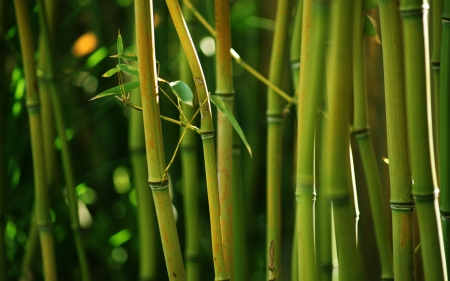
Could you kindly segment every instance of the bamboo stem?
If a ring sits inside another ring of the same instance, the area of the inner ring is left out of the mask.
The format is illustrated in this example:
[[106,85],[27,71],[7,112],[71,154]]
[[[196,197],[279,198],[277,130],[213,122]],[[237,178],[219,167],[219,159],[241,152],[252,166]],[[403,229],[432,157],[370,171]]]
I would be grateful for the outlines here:
[[368,118],[368,105],[366,85],[366,76],[364,42],[364,22],[365,18],[363,0],[356,0],[355,5],[353,31],[353,78],[354,106],[353,136],[355,136],[361,155],[368,188],[371,211],[374,221],[375,233],[381,264],[381,280],[394,280],[393,272],[392,249],[387,226],[387,219],[384,212],[383,203],[382,185],[370,132]]
[[31,31],[31,26],[29,20],[28,12],[25,1],[21,0],[15,0],[14,2],[17,21],[22,52],[22,60],[24,63],[27,91],[27,105],[29,116],[32,151],[33,161],[33,169],[35,181],[36,218],[36,222],[39,234],[41,246],[45,281],[57,280],[55,255],[54,254],[54,246],[52,230],[52,223],[49,210],[48,188],[47,184],[45,166],[41,120],[39,96],[35,71],[34,54]]
[[[443,0],[432,0],[431,6],[432,10],[431,12],[432,18],[432,50],[431,65],[433,70],[434,92],[434,108],[435,112],[433,126],[435,138],[433,139],[437,140],[434,145],[437,145],[437,150],[439,151],[439,135],[440,130],[439,125],[440,89],[440,66],[441,48],[442,26],[442,22]],[[439,153],[438,153],[436,158],[439,158]]]
[[229,280],[226,270],[225,265],[222,243],[222,238],[220,222],[220,210],[218,188],[216,159],[215,154],[214,133],[208,92],[205,78],[199,62],[199,60],[178,3],[176,0],[166,0],[170,13],[191,69],[198,95],[198,99],[201,106],[201,133],[204,154],[209,207],[210,213],[213,257],[214,258],[215,280]]
[[431,99],[430,94],[427,13],[428,5],[426,1],[416,0],[402,0],[400,8],[403,21],[403,32],[405,43],[405,71],[408,132],[410,146],[411,168],[413,180],[412,192],[415,198],[421,239],[421,251],[423,259],[424,271],[426,280],[447,280],[445,257],[443,247],[441,223],[438,214],[436,179],[434,163],[433,140],[431,123]]
[[169,278],[169,280],[178,280],[185,281],[186,279],[179,241],[169,192],[169,182],[164,172],[166,167],[164,153],[159,107],[156,98],[158,89],[157,86],[157,76],[155,55],[153,25],[153,1],[137,0],[135,4],[136,33],[137,49],[139,60],[139,65],[141,93],[141,97],[145,135],[145,140],[147,156],[148,178],[149,185],[152,190],[165,259]]

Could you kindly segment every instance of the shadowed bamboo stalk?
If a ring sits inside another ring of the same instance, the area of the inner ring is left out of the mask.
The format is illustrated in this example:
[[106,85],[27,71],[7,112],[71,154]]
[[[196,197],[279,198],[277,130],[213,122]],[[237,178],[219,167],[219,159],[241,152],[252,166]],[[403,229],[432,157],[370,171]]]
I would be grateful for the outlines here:
[[[442,25],[442,19],[441,19],[443,7],[443,0],[432,0],[431,6],[432,22],[432,50],[431,65],[433,69],[434,90],[433,95],[434,93],[435,108],[434,123],[435,140],[439,140],[439,117],[440,95],[440,65],[441,47]],[[439,141],[434,142],[437,146],[437,150],[439,150]],[[438,159],[440,154],[437,154]]]
[[[233,258],[233,231],[232,200],[233,196],[232,192],[233,178],[233,128],[227,117],[219,111],[217,117],[217,146],[218,180],[220,204],[220,215],[222,235],[223,250],[226,268],[230,279],[233,279],[233,269],[234,265]],[[229,54],[231,47],[230,12],[230,0],[215,0],[215,16],[216,38],[216,89],[215,93],[226,105],[233,112],[234,94],[231,59]]]
[[367,183],[371,210],[374,222],[375,234],[380,257],[381,269],[381,280],[393,280],[394,276],[393,273],[392,250],[386,215],[384,212],[383,203],[382,185],[370,132],[368,118],[368,106],[366,84],[366,75],[364,43],[364,27],[365,17],[363,0],[356,0],[355,5],[353,31],[353,80],[354,106],[353,135],[355,136],[361,156],[365,175]]
[[164,153],[161,125],[159,105],[157,101],[157,76],[154,44],[153,23],[153,1],[135,0],[135,7],[136,31],[137,50],[139,61],[139,73],[144,126],[148,173],[148,180],[149,186],[152,190],[159,227],[168,274],[170,280],[186,280],[181,252],[172,206],[169,190],[169,181],[165,171],[166,167]]
[[[282,247],[281,234],[281,183],[282,161],[282,127],[283,115],[282,113],[284,101],[270,88],[268,90],[268,98],[266,115],[267,119],[267,160],[266,165],[267,173],[266,177],[267,193],[267,221],[266,254],[267,260],[270,260],[270,247],[271,241],[273,241],[275,250],[273,260],[276,267],[281,267],[281,251]],[[269,74],[269,78],[270,82],[279,87],[282,83],[287,40],[288,8],[289,0],[279,0],[277,6],[276,19]],[[269,279],[269,271],[267,271],[267,279]]]
[[294,89],[298,88],[300,69],[300,56],[302,40],[302,31],[304,0],[298,0],[298,3],[297,3],[293,29],[291,38],[290,47],[290,62],[292,75],[292,79],[294,84]]
[[317,275],[315,254],[314,223],[314,209],[315,193],[314,158],[315,134],[317,113],[324,89],[323,83],[325,66],[326,35],[328,28],[328,1],[319,1],[305,0],[304,5],[301,56],[301,65],[299,83],[298,124],[298,130],[297,181],[296,189],[297,211],[298,243],[298,254],[299,278],[302,280],[317,280]]
[[450,122],[450,42],[450,1],[446,0],[444,3],[444,9],[442,15],[442,38],[441,61],[441,74],[440,84],[439,121],[440,131],[438,145],[439,152],[440,174],[439,172],[441,193],[440,204],[440,208],[442,223],[447,271],[447,275],[449,275],[450,265],[450,175],[448,172],[450,168],[450,134],[449,130]]
[[25,1],[21,0],[15,0],[14,2],[17,22],[22,53],[22,60],[24,64],[27,92],[27,105],[29,116],[32,151],[34,179],[35,179],[35,190],[36,224],[38,229],[41,245],[44,277],[46,281],[50,281],[57,280],[55,255],[54,254],[54,246],[52,228],[52,223],[49,210],[48,188],[46,178],[44,152],[41,121],[39,93],[37,87],[36,70],[34,60],[34,51],[28,12]]
[[202,139],[204,155],[210,217],[211,224],[212,246],[213,258],[215,273],[215,280],[229,280],[225,266],[222,243],[222,238],[220,222],[220,210],[218,188],[217,171],[214,138],[214,130],[209,99],[209,95],[204,75],[200,65],[199,60],[178,3],[176,0],[166,0],[170,13],[191,69],[197,92],[200,105],[201,119],[201,128],[200,132]]
[[[180,149],[180,153],[183,176],[183,201],[185,221],[186,244],[184,253],[187,279],[189,281],[195,281],[200,280],[201,272],[201,250],[199,230],[200,226],[198,199],[199,195],[198,162],[198,156],[199,151],[198,147],[197,134],[188,129],[181,143]],[[188,62],[182,48],[180,48],[180,79],[188,84],[192,90],[195,88]],[[194,102],[195,108],[183,103],[181,105],[186,118],[191,119],[195,112],[199,102]],[[192,28],[193,16],[189,9],[183,6],[183,10],[186,21],[191,30],[191,34],[194,33]],[[180,128],[180,135],[184,133],[184,128]]]
[[[139,281],[147,281],[156,280],[157,276],[158,264],[157,258],[158,250],[158,243],[157,224],[155,207],[152,192],[148,185],[148,176],[145,149],[144,127],[142,113],[136,110],[130,110],[129,125],[129,141],[128,143],[130,155],[137,200],[137,211],[139,238]],[[136,91],[130,95],[131,103],[140,106],[141,104],[140,93]]]
[[421,242],[421,249],[425,278],[427,280],[447,280],[446,268],[442,237],[441,222],[438,214],[436,178],[435,174],[432,129],[431,124],[431,99],[430,94],[428,41],[427,12],[428,5],[426,1],[416,0],[402,0],[400,9],[403,21],[403,32],[405,43],[405,72],[407,116],[411,163],[412,180],[413,184],[412,189],[416,204]]
[[40,58],[41,64],[38,72],[41,77],[40,84],[45,84],[45,88],[50,96],[54,117],[61,145],[63,168],[66,184],[69,206],[69,210],[71,222],[71,226],[74,236],[76,249],[80,266],[80,270],[83,281],[90,281],[90,276],[88,263],[81,235],[81,229],[78,208],[78,200],[75,189],[75,182],[73,173],[72,162],[68,143],[65,132],[66,128],[62,111],[59,94],[54,83],[54,74],[52,52],[47,16],[47,10],[42,0],[38,0],[40,7],[39,13],[40,35]]
[[414,280],[414,251],[413,222],[414,202],[411,191],[411,175],[409,163],[406,116],[406,103],[404,75],[404,64],[403,41],[399,8],[399,0],[381,0],[379,3],[381,30],[383,41],[383,53],[385,88],[385,93],[389,164],[391,194],[390,199],[392,214],[394,273],[394,279],[398,281],[403,280]]
[[339,266],[339,280],[363,280],[359,255],[356,245],[355,219],[350,171],[349,144],[349,131],[348,127],[349,121],[350,97],[352,90],[352,47],[348,45],[352,39],[353,1],[337,0],[331,3],[331,33],[328,66],[328,75],[327,80],[329,108],[329,123],[325,136],[327,142],[323,152],[327,157],[324,170],[324,179],[322,183],[324,190],[331,200],[333,205],[333,210]]

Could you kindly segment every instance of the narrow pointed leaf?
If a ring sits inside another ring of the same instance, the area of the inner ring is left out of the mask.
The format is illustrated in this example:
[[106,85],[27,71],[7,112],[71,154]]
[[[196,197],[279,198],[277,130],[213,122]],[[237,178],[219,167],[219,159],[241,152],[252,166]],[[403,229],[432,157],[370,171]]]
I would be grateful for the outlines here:
[[139,87],[140,85],[139,81],[135,81],[137,82],[131,82],[123,84],[124,85],[114,87],[103,92],[97,95],[93,98],[88,101],[90,101],[108,96],[113,95],[121,94],[121,88],[122,86],[125,92],[125,93],[130,91],[134,89]]
[[181,81],[175,81],[169,83],[170,86],[175,95],[184,103],[188,105],[193,106],[193,100],[194,96],[189,86],[185,83]]
[[114,68],[107,71],[107,72],[102,75],[102,77],[110,77],[119,71],[119,69],[118,68]]
[[251,157],[252,155],[252,151],[250,146],[240,126],[235,118],[233,114],[229,109],[218,96],[210,95],[210,99],[215,106],[226,116],[244,143]]
[[123,54],[119,54],[110,56],[111,58],[115,58],[131,60],[131,61],[138,62],[138,58],[136,54],[126,53],[121,53]]
[[364,28],[364,33],[377,43],[381,45],[381,43],[376,27],[376,22],[371,16],[367,15],[366,15],[365,19]]
[[138,68],[130,65],[124,64],[119,64],[118,63],[117,68],[129,74],[139,76],[139,72]]
[[123,53],[123,43],[122,38],[120,33],[120,29],[118,32],[117,46],[117,50],[119,55]]

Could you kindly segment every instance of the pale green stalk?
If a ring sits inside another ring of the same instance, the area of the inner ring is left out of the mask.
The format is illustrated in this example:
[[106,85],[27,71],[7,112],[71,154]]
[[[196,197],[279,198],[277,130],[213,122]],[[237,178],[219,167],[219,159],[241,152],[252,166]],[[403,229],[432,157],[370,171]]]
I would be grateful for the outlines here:
[[431,122],[431,102],[429,74],[429,58],[427,16],[428,5],[426,1],[416,0],[402,0],[400,8],[403,21],[403,32],[405,43],[405,70],[406,96],[409,148],[411,162],[412,182],[412,193],[415,197],[421,242],[421,250],[423,261],[425,280],[447,280],[447,275],[443,245],[441,223],[438,212],[437,199],[437,192],[432,131]]
[[300,53],[302,41],[302,34],[303,12],[303,4],[304,0],[298,0],[297,4],[293,29],[291,37],[290,48],[290,61],[292,76],[293,84],[295,89],[298,87],[300,70]]
[[41,106],[37,87],[36,70],[34,59],[34,51],[28,12],[25,1],[21,0],[15,0],[14,2],[17,22],[22,53],[22,60],[24,64],[27,92],[27,106],[29,114],[30,130],[33,161],[33,169],[35,182],[36,222],[39,233],[42,253],[43,267],[44,277],[46,281],[50,281],[57,280],[52,225],[49,209],[48,189],[46,177],[44,152],[43,143],[40,108]]
[[152,190],[166,264],[169,280],[178,280],[185,281],[186,279],[182,256],[175,222],[169,190],[169,180],[165,171],[166,167],[163,144],[159,105],[157,101],[157,75],[154,43],[153,16],[153,1],[135,0],[135,7],[136,33],[137,51],[139,59],[139,73],[144,126],[148,173],[148,180],[149,186]]
[[[274,265],[279,268],[281,265],[281,251],[282,247],[281,230],[281,185],[282,163],[282,126],[283,116],[282,112],[284,105],[284,101],[269,87],[268,92],[267,113],[266,111],[267,121],[267,160],[266,165],[267,173],[266,177],[267,193],[267,225],[266,248],[266,259],[269,260],[270,252],[269,254],[271,241],[274,241]],[[277,6],[275,29],[270,63],[269,78],[270,82],[279,87],[281,86],[283,77],[283,71],[285,60],[285,55],[287,40],[287,27],[289,15],[288,8],[289,0],[279,0]],[[267,279],[269,279],[269,271],[267,271]]]
[[368,188],[371,211],[374,223],[375,233],[381,264],[381,280],[394,280],[393,272],[392,250],[387,221],[387,218],[384,212],[383,203],[382,185],[370,132],[368,118],[368,108],[365,59],[364,28],[365,17],[363,0],[356,0],[355,5],[353,31],[353,80],[354,106],[353,135],[355,136],[362,159],[363,166]]
[[226,270],[222,244],[222,237],[220,221],[220,211],[216,160],[214,138],[214,130],[209,99],[209,95],[204,75],[190,35],[187,28],[177,0],[166,0],[170,13],[191,69],[197,92],[200,105],[201,119],[201,128],[200,132],[202,139],[205,163],[206,177],[211,226],[213,260],[215,272],[215,280],[229,280]]

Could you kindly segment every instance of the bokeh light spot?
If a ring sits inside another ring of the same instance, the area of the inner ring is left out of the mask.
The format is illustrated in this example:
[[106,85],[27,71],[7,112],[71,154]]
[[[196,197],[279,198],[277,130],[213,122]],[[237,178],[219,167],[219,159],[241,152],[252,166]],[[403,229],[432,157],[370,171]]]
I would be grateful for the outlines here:
[[92,32],[87,32],[79,37],[75,42],[72,48],[72,55],[78,58],[82,57],[91,53],[96,49],[98,42],[96,35]]
[[201,39],[200,44],[200,48],[204,54],[206,56],[210,57],[214,55],[215,53],[215,42],[213,38],[209,36],[208,36]]

